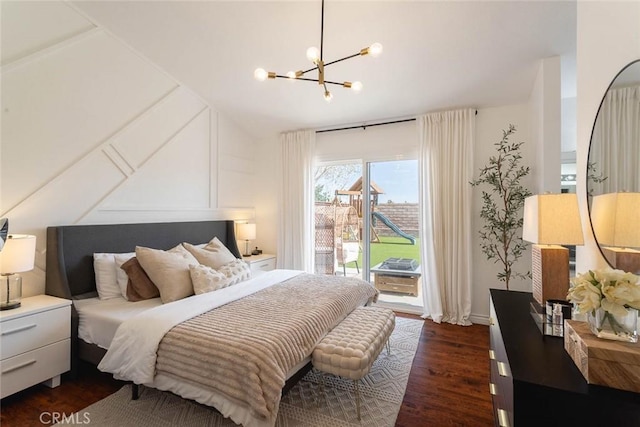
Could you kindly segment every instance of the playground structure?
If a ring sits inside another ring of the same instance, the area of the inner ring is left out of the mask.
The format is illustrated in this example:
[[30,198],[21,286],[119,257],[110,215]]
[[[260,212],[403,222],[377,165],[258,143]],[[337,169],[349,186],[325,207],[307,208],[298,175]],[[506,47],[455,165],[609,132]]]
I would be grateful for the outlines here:
[[[316,202],[315,209],[315,273],[320,274],[335,274],[336,268],[341,265],[346,276],[346,263],[355,262],[359,274],[358,258],[361,248],[363,205],[362,178],[360,178],[347,190],[337,190],[333,202],[329,203]],[[379,221],[399,236],[408,240],[411,245],[415,245],[416,239],[399,228],[392,220],[382,213],[375,210],[378,203],[378,195],[385,193],[375,183],[371,181],[370,198],[370,211],[372,216],[371,227],[371,242],[380,242],[378,234],[373,226],[375,221]],[[341,198],[348,197],[348,203],[342,203]]]
[[[372,242],[380,242],[378,234],[373,226],[376,220],[379,220],[396,234],[408,240],[413,246],[416,241],[415,237],[408,234],[403,231],[385,215],[380,212],[375,212],[378,205],[379,194],[384,194],[384,191],[375,182],[370,181],[370,211],[372,216],[371,239]],[[360,176],[348,190],[336,190],[336,200],[341,196],[349,196],[349,204],[355,208],[360,219],[363,217],[363,181]]]

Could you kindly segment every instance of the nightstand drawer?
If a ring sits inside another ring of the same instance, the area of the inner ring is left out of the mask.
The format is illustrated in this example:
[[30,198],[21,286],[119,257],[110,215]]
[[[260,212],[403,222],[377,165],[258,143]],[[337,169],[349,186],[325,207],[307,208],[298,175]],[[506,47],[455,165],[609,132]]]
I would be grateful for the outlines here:
[[250,265],[252,273],[257,273],[261,272],[274,270],[276,266],[276,260],[275,258],[272,258],[263,260],[259,261],[253,262]]
[[66,339],[70,337],[70,325],[71,321],[70,306],[66,306],[2,322],[0,325],[0,359],[6,359],[34,349]]
[[70,339],[67,338],[61,341],[0,361],[0,390],[1,398],[39,383],[46,379],[54,377],[63,373],[70,369]]

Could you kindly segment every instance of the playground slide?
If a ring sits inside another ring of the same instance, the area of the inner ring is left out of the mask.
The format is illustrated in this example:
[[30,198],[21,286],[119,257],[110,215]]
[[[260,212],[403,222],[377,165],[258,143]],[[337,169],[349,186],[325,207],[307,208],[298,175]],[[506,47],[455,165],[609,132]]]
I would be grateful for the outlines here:
[[372,212],[372,216],[380,220],[388,227],[400,236],[410,241],[412,245],[415,245],[416,238],[404,232],[387,217],[379,212]]

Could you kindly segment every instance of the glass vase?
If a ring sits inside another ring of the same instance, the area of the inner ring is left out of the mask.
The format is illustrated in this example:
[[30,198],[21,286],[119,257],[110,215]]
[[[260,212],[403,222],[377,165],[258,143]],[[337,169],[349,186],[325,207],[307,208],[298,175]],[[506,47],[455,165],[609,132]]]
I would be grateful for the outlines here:
[[601,307],[588,313],[587,318],[588,323],[593,334],[600,338],[630,342],[634,343],[638,341],[637,326],[638,314],[638,310],[631,308],[627,309],[625,316],[618,316],[606,311]]

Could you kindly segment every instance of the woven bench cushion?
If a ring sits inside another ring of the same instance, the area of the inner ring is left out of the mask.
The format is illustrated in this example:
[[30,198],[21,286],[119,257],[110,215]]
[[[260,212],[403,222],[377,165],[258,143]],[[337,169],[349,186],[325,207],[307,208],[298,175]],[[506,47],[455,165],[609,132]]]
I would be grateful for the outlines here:
[[325,336],[315,348],[312,355],[312,363],[316,369],[343,377],[358,380],[367,375],[373,363],[378,356],[395,327],[395,316],[392,310],[376,307],[358,307],[339,324]]

